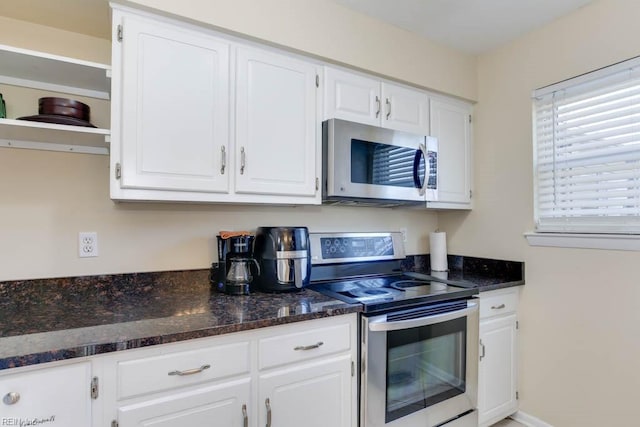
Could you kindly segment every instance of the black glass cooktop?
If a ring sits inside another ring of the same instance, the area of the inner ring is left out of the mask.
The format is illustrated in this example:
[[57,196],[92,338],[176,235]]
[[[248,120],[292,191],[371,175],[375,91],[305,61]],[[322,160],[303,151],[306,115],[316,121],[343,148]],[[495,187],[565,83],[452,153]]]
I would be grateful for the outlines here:
[[478,293],[476,288],[450,284],[433,280],[420,280],[401,274],[356,278],[311,284],[311,289],[349,303],[363,303],[365,313],[375,312],[402,307],[410,307],[431,302],[461,298],[467,298]]

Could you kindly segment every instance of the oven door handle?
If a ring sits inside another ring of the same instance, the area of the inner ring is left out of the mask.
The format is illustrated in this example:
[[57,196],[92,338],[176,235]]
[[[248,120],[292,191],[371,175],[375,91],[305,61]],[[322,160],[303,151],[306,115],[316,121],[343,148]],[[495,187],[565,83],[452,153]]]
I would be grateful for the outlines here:
[[412,319],[396,321],[373,321],[369,323],[369,330],[373,332],[383,332],[407,329],[429,325],[464,317],[474,312],[478,312],[478,303],[473,301],[468,303],[467,308],[446,313]]

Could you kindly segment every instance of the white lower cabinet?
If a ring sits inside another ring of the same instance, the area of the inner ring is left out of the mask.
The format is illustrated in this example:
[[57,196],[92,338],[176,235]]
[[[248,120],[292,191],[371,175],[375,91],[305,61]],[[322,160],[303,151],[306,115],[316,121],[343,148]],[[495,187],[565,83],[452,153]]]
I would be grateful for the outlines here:
[[517,318],[518,288],[510,288],[505,290],[486,292],[480,294],[480,348],[478,401],[479,417],[479,427],[486,427],[516,412],[518,408],[517,391]]
[[0,424],[20,426],[27,425],[45,425],[55,427],[84,427],[92,425],[91,362],[83,362],[51,367],[45,365],[34,369],[30,368],[4,371],[0,371]]
[[356,314],[350,314],[207,338],[116,353],[103,357],[103,397],[104,413],[102,425],[124,427],[180,427],[184,426],[249,427],[267,426],[280,427],[357,427],[357,382],[354,368],[357,355],[356,328]]
[[118,407],[118,420],[119,426],[144,427],[148,426],[163,427],[196,426],[225,427],[244,427],[249,418],[249,408],[251,387],[249,377],[237,380],[197,388],[129,405]]
[[353,426],[352,419],[352,398],[351,393],[355,391],[352,387],[351,360],[350,354],[296,365],[292,367],[276,370],[259,375],[259,404],[263,405],[260,411],[259,425],[286,427],[324,427],[328,426],[337,427],[344,427]]

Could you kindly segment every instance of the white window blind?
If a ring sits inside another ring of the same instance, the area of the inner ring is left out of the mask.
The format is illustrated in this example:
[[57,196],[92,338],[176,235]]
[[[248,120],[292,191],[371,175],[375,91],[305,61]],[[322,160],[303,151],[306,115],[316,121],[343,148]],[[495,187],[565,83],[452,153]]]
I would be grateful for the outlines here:
[[533,91],[534,129],[535,217],[537,232],[622,233],[640,234],[640,59],[636,58],[544,88]]

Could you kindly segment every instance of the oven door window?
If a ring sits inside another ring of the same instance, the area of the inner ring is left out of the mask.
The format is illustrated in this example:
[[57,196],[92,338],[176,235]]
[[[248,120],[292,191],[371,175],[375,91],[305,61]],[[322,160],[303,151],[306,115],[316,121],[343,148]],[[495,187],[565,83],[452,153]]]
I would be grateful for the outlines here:
[[425,172],[425,164],[424,157],[419,155],[419,150],[398,146],[351,139],[351,182],[355,183],[414,188],[415,187],[414,172],[415,167],[420,183],[424,182]]
[[385,413],[386,423],[426,408],[465,392],[466,380],[466,317],[416,328],[387,332],[387,366],[386,389],[386,408]]

